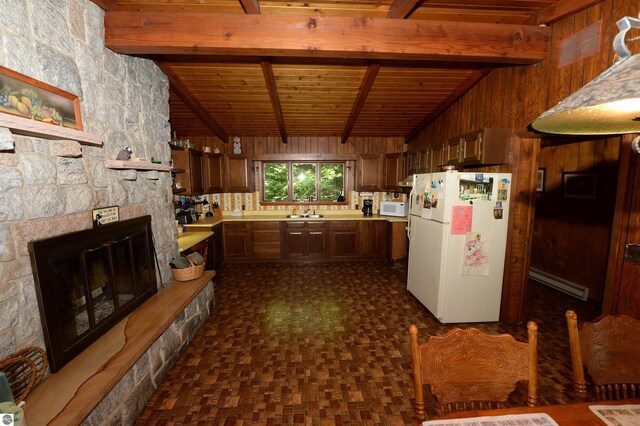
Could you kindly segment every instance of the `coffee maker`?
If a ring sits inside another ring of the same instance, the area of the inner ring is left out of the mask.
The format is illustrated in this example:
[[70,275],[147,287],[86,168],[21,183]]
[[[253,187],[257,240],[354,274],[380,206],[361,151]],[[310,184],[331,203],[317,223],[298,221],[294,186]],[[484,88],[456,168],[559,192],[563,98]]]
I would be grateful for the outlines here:
[[363,200],[363,206],[362,211],[364,216],[372,216],[373,214],[373,200],[369,200],[371,199],[367,200]]

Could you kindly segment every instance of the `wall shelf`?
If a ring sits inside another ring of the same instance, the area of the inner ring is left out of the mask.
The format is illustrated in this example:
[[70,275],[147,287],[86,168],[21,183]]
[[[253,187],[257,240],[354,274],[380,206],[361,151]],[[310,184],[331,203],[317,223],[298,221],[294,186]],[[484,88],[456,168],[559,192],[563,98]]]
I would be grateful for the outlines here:
[[85,132],[57,125],[42,122],[27,118],[5,114],[0,114],[0,127],[7,127],[13,134],[31,136],[53,140],[73,140],[85,145],[100,146],[104,144],[99,136],[90,134]]
[[134,161],[112,160],[106,160],[104,165],[108,168],[113,169],[124,169],[147,170],[155,170],[160,171],[167,172],[171,171],[171,167],[167,164],[158,164],[145,161]]

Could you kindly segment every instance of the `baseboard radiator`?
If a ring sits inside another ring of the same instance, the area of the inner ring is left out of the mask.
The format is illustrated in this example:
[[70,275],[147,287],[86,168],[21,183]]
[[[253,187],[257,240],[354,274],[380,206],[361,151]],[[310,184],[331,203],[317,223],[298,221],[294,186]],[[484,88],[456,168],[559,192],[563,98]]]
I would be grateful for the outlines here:
[[582,300],[585,301],[588,299],[589,290],[588,288],[550,274],[534,268],[529,268],[529,278],[537,282],[539,282],[553,288]]

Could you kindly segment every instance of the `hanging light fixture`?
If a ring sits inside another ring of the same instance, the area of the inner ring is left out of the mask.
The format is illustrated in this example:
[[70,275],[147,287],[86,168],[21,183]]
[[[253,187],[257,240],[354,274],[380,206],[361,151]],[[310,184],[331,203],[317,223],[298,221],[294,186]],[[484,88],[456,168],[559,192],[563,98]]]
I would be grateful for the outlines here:
[[618,20],[617,25],[620,30],[614,40],[613,47],[621,59],[595,79],[549,110],[544,113],[530,124],[531,128],[544,133],[572,135],[600,135],[611,134],[640,133],[640,54],[632,55],[625,43],[625,37],[628,30],[632,28],[640,28],[640,19],[627,17]]

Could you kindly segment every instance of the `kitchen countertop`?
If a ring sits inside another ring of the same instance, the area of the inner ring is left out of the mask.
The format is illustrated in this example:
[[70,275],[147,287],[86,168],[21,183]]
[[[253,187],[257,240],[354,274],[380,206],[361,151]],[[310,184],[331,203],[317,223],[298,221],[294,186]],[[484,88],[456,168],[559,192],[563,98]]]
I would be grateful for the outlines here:
[[190,248],[213,235],[213,232],[184,232],[186,233],[179,234],[177,238],[178,246],[180,252]]
[[245,212],[243,216],[234,216],[225,213],[222,217],[206,217],[200,218],[197,222],[186,225],[189,227],[211,227],[223,222],[268,221],[329,221],[362,220],[367,221],[376,220],[384,220],[390,222],[408,222],[408,217],[399,217],[376,215],[366,217],[359,211],[331,211],[321,210],[318,212],[324,216],[321,218],[287,218],[286,215],[291,214],[291,210],[285,210],[281,211],[255,211]]

